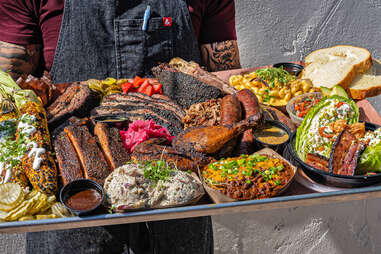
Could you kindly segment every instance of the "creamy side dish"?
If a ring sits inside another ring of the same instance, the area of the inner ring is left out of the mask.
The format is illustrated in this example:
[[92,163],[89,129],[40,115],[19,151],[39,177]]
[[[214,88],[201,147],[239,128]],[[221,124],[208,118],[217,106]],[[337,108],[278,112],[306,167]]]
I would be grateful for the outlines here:
[[168,177],[165,179],[161,179],[156,182],[145,176],[145,170],[143,165],[130,163],[116,169],[106,178],[104,186],[107,200],[118,211],[141,208],[159,208],[186,204],[194,200],[204,194],[203,188],[200,182],[196,180],[193,176],[186,172],[176,170],[170,171]]

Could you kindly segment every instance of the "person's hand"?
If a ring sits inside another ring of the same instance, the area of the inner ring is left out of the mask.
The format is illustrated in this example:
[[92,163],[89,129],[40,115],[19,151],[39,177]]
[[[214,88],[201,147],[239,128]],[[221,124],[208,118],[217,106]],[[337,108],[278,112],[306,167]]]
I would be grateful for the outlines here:
[[0,41],[0,69],[4,71],[9,73],[14,80],[16,80],[23,74],[33,74],[38,67],[39,61],[41,54],[41,45],[37,44],[27,45],[19,45]]

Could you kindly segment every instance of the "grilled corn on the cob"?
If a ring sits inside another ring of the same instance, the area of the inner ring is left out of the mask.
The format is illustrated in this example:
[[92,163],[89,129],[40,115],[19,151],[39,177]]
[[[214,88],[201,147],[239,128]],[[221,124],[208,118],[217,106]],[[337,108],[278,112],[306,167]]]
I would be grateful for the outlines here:
[[28,180],[24,172],[20,166],[21,159],[18,159],[18,151],[14,151],[14,148],[17,147],[17,143],[15,141],[15,135],[17,124],[17,112],[10,112],[5,114],[0,114],[0,183],[12,182],[19,183],[23,187],[28,187]]
[[32,101],[28,101],[19,109],[21,117],[20,117],[16,136],[18,140],[25,138],[24,136],[29,136],[27,139],[27,145],[28,150],[22,159],[21,166],[33,187],[39,191],[49,194],[54,194],[57,190],[57,170],[52,153],[52,149],[45,111],[41,104],[36,103]]

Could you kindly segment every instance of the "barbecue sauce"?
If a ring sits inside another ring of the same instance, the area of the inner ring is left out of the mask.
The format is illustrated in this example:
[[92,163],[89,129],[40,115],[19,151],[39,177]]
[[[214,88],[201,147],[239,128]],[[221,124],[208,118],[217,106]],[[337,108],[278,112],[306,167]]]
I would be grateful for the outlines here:
[[83,211],[90,210],[94,208],[100,203],[101,199],[101,194],[97,191],[93,189],[86,189],[88,190],[81,191],[75,194],[68,199],[66,203],[70,208],[74,210]]

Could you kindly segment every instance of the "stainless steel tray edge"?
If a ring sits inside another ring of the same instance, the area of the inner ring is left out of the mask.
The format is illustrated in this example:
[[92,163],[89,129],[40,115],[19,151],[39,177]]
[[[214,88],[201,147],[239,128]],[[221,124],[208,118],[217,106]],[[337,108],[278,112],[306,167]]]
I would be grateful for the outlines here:
[[141,222],[195,217],[225,214],[254,212],[256,211],[318,205],[336,202],[341,202],[374,198],[381,198],[381,186],[373,186],[369,187],[352,189],[323,193],[317,193],[288,196],[284,196],[266,199],[245,201],[216,204],[209,204],[170,208],[110,214],[105,214],[82,217],[75,217],[51,219],[0,223],[0,233],[16,233],[55,230],[99,226],[120,224]]

